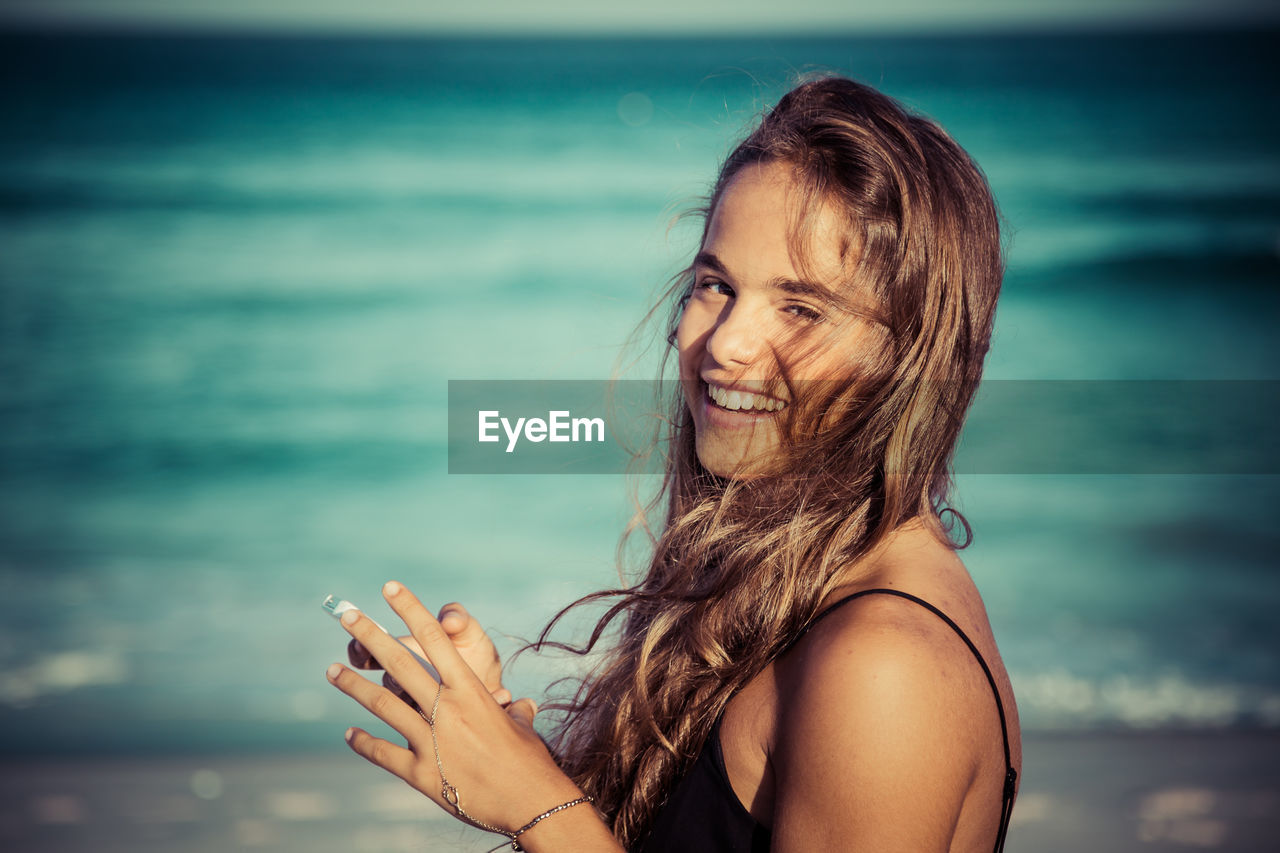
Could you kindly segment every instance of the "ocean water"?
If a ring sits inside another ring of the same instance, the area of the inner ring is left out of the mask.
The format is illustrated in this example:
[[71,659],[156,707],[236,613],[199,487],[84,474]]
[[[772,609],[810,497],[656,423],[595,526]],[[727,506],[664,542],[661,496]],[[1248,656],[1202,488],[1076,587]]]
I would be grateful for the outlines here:
[[[870,82],[940,120],[985,168],[1007,220],[1009,269],[987,375],[1015,380],[1280,380],[1280,160],[1274,33],[1141,34],[795,40],[490,40],[0,36],[0,440],[0,749],[13,752],[340,748],[341,730],[367,716],[324,682],[324,666],[344,655],[344,633],[318,609],[332,591],[381,613],[379,585],[394,576],[434,604],[463,600],[510,650],[574,597],[616,582],[614,546],[630,509],[620,476],[449,476],[444,441],[448,379],[604,379],[663,282],[687,260],[692,231],[672,218],[696,204],[734,138],[800,71],[836,69]],[[976,535],[964,558],[984,594],[1028,730],[1280,726],[1280,676],[1275,472],[1204,473],[1191,465],[1167,474],[970,473],[959,477],[958,500]],[[565,663],[522,657],[510,676],[518,692],[538,695]],[[1255,384],[1259,407],[1274,410],[1274,385]]]

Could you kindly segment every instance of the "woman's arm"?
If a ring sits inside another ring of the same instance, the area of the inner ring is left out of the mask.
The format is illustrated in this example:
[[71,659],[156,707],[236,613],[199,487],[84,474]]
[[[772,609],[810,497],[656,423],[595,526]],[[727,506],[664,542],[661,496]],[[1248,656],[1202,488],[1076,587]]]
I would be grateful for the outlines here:
[[[415,710],[391,692],[338,663],[329,667],[329,681],[400,733],[407,741],[407,749],[356,728],[348,729],[347,742],[359,755],[399,777],[456,816],[465,813],[475,825],[485,824],[511,834],[545,811],[583,797],[581,790],[559,769],[532,724],[536,708],[528,699],[501,706],[454,646],[449,634],[412,593],[393,581],[384,587],[384,597],[404,622],[426,658],[441,675],[438,683],[406,650],[357,610],[343,615],[342,623],[427,714]],[[520,837],[521,847],[532,852],[567,848],[563,838],[572,837],[572,850],[616,852],[622,850],[590,804],[584,803],[550,815]]]
[[978,748],[988,748],[986,725],[972,723],[984,710],[990,714],[990,693],[972,656],[944,624],[935,625],[893,600],[871,598],[848,605],[817,628],[797,648],[797,660],[781,674],[777,736],[772,757],[776,783],[772,848],[782,853],[820,849],[852,849],[907,853],[944,852],[950,849],[962,805],[978,770]]

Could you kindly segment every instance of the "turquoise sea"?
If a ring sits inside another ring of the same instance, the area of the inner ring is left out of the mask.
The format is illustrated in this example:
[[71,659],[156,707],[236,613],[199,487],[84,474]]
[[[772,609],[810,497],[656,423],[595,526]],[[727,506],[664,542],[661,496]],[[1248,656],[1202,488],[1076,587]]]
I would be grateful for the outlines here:
[[[378,587],[396,577],[435,605],[460,599],[512,649],[573,597],[616,582],[614,549],[629,509],[620,476],[448,475],[444,436],[449,379],[605,379],[654,295],[691,252],[689,228],[669,222],[699,198],[738,133],[802,71],[836,69],[870,82],[940,120],[986,169],[1007,221],[1009,270],[988,371],[995,380],[1280,380],[1280,104],[1274,31],[859,39],[482,40],[0,35],[0,708],[0,750],[10,754],[341,749],[341,730],[365,715],[324,682],[324,666],[344,655],[344,634],[318,607],[332,591],[383,614]],[[976,535],[964,558],[983,591],[1028,730],[1280,727],[1280,639],[1276,469],[1208,474],[1192,465],[1164,474],[971,473],[959,477],[959,503]],[[511,675],[518,692],[538,695],[565,663],[524,657]],[[1275,385],[1245,384],[1269,413]]]

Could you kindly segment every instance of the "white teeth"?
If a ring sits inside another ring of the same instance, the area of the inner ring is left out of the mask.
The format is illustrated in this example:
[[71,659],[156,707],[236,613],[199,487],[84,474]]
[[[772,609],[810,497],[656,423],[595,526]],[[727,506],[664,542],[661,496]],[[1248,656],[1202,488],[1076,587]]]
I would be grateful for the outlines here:
[[786,403],[775,399],[742,391],[732,391],[713,385],[708,384],[708,393],[711,398],[718,406],[733,411],[741,410],[778,411],[785,408]]

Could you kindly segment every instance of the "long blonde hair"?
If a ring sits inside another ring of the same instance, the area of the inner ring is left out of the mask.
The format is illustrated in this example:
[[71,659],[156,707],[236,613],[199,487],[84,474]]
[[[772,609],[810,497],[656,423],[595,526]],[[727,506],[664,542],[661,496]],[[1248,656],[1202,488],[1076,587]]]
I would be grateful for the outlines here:
[[[716,477],[702,467],[695,453],[693,421],[679,392],[672,396],[663,496],[665,521],[643,578],[635,586],[590,595],[557,614],[538,643],[548,645],[548,632],[569,609],[588,601],[612,601],[579,654],[587,654],[621,622],[615,644],[569,703],[552,744],[564,769],[596,802],[624,846],[640,845],[666,796],[702,748],[708,731],[731,697],[783,651],[806,625],[848,568],[898,525],[918,517],[958,548],[968,543],[968,523],[947,507],[952,453],[981,374],[1003,272],[997,210],[982,172],[941,128],[871,88],[837,76],[806,81],[784,96],[725,161],[705,210],[707,222],[731,179],[748,165],[788,165],[806,201],[795,224],[796,247],[803,247],[808,223],[819,203],[841,211],[849,226],[848,245],[857,248],[857,281],[872,295],[886,343],[872,365],[844,381],[799,389],[805,405],[789,420],[780,460],[766,476],[738,480]],[[672,333],[693,285],[688,269],[669,291]],[[961,543],[949,537],[959,523]]]

